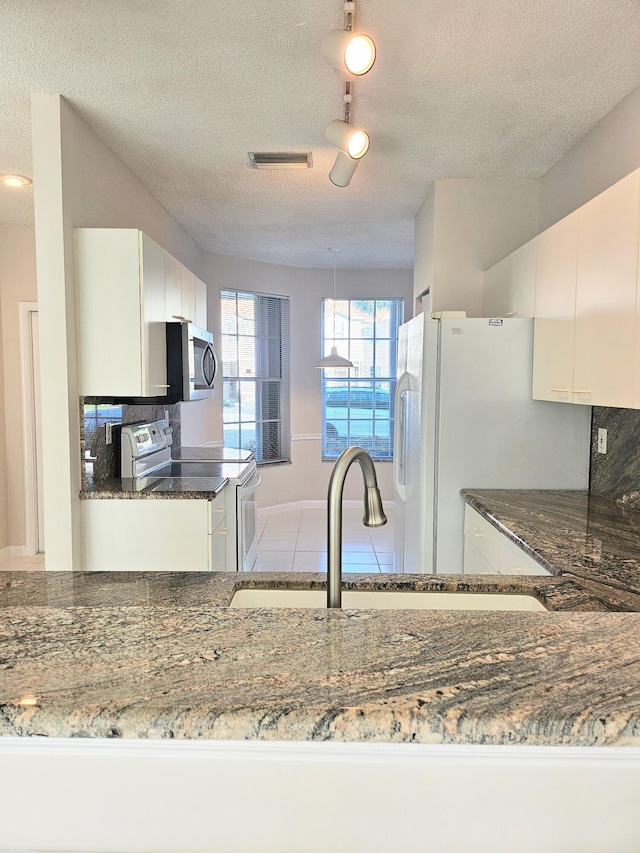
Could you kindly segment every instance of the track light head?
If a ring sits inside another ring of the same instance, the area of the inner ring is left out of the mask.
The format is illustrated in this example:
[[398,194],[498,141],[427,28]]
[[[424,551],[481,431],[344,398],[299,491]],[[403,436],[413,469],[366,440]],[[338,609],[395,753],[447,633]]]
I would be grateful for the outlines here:
[[373,65],[376,57],[376,48],[373,39],[366,34],[353,32],[345,29],[339,30],[335,29],[329,32],[323,40],[321,49],[324,59],[332,66],[344,72],[354,76],[361,76],[367,73]]
[[333,146],[342,152],[355,160],[362,158],[367,152],[370,142],[368,134],[364,130],[355,127],[347,122],[335,119],[329,122],[325,130],[325,139]]
[[334,185],[340,187],[344,187],[348,186],[356,170],[360,160],[354,159],[341,151],[339,151],[334,165],[329,174],[329,178]]

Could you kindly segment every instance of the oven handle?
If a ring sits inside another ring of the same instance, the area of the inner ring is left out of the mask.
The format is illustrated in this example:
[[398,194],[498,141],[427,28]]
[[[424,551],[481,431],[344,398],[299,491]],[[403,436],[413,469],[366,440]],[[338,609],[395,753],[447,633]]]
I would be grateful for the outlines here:
[[[253,493],[259,486],[261,484],[262,480],[261,474],[257,471],[256,471],[249,480],[247,485],[242,487],[243,496]],[[252,481],[257,477],[257,482],[253,483]]]

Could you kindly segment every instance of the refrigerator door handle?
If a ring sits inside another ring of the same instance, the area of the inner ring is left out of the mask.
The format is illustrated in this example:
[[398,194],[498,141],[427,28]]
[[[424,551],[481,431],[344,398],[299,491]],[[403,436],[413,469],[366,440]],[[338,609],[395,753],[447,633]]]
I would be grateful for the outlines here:
[[409,391],[410,381],[410,374],[404,373],[398,381],[396,388],[396,409],[397,415],[396,426],[395,471],[396,489],[400,492],[403,498],[404,487],[406,483],[406,455],[407,433],[408,420],[407,419],[407,396]]

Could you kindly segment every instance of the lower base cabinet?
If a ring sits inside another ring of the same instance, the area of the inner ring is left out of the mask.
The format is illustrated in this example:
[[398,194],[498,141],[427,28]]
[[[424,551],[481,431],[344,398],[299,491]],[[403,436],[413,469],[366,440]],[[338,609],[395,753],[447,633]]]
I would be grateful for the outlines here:
[[464,527],[464,574],[539,575],[549,575],[550,573],[506,536],[499,531],[479,513],[466,504]]
[[193,499],[95,499],[82,501],[83,535],[83,567],[85,571],[227,571],[227,537],[225,495],[223,491],[215,500]]

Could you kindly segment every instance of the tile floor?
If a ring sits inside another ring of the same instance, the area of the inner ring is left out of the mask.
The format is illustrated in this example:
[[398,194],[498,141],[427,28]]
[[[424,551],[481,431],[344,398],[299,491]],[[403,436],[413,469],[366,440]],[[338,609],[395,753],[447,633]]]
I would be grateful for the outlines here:
[[[283,512],[271,515],[258,521],[258,551],[253,571],[326,571],[327,561],[327,522],[326,509],[302,509]],[[343,509],[343,547],[342,572],[394,572],[393,519],[393,509],[385,507],[389,522],[381,528],[367,528],[362,523],[362,509]]]
[[37,554],[26,556],[16,556],[0,555],[0,571],[43,571],[45,568],[45,554]]

